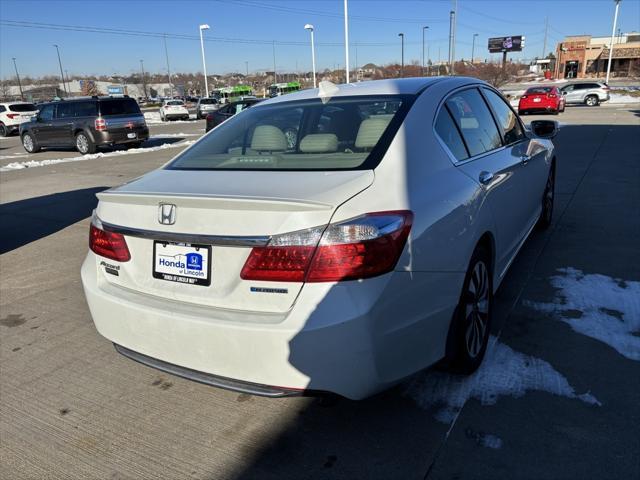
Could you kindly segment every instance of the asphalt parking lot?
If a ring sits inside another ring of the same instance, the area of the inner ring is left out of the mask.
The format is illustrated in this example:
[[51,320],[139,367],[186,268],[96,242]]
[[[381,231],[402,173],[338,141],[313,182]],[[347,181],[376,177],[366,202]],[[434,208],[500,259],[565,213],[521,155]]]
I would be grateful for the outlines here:
[[89,217],[96,203],[95,193],[157,168],[204,133],[204,120],[150,125],[152,138],[138,151],[117,150],[84,158],[72,151],[46,151],[27,156],[16,136],[0,140],[0,216],[2,224],[0,271],[0,478],[157,479],[246,479],[347,479],[640,478],[640,104],[590,108],[574,107],[557,117],[529,115],[523,119],[552,118],[562,123],[555,142],[558,152],[557,193],[553,227],[545,233],[535,233],[526,243],[497,294],[492,343],[482,368],[467,380],[430,369],[391,390],[362,402],[308,398],[268,399],[220,390],[163,374],[122,357],[95,330],[80,286],[79,270],[87,250]]

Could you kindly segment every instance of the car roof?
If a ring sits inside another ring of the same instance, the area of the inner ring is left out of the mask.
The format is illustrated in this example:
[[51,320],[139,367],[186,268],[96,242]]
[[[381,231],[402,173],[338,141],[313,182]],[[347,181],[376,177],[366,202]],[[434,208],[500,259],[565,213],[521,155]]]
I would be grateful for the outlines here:
[[[484,82],[475,78],[450,76],[452,77],[420,77],[410,78],[377,80],[345,84],[336,84],[337,91],[327,96],[334,97],[365,96],[388,95],[416,95],[422,92],[426,88],[436,83],[448,83],[454,88],[468,84],[484,84]],[[301,100],[318,98],[320,88],[302,90],[266,100],[263,105],[289,101]]]

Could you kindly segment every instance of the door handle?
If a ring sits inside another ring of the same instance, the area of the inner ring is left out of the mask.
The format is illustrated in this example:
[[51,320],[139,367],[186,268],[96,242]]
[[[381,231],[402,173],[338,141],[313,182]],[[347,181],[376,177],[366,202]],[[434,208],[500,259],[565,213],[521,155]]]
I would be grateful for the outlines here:
[[486,171],[482,171],[479,175],[479,182],[484,185],[485,185],[491,182],[494,177],[494,174],[490,172]]

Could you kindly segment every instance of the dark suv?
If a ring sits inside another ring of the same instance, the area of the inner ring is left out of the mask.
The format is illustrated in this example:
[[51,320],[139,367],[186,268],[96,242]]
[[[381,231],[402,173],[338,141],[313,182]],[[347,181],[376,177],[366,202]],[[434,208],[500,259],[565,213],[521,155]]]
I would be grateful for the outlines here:
[[82,154],[94,153],[97,147],[103,145],[113,146],[121,144],[131,148],[139,147],[142,142],[148,139],[149,131],[142,113],[136,101],[128,97],[86,97],[83,98],[63,100],[39,105],[39,113],[34,120],[20,125],[20,135],[23,146],[27,152],[34,153],[45,147],[55,147],[74,146]]

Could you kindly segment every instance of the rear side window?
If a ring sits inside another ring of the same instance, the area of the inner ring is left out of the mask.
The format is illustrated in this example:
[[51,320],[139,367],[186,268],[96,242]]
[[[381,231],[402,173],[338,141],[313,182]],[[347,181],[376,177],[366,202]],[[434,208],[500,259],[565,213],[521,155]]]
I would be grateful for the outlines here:
[[25,104],[19,104],[9,105],[9,110],[15,112],[32,112],[37,110],[37,107],[33,104],[27,103],[23,103]]
[[77,117],[97,116],[97,106],[96,102],[79,102],[75,104],[75,112]]
[[436,120],[435,128],[436,132],[457,160],[460,161],[464,160],[469,157],[466,148],[458,130],[446,107],[441,109]]
[[454,94],[446,100],[446,104],[453,118],[463,137],[471,157],[502,147],[501,137],[488,107],[477,89],[469,89]]
[[53,119],[55,105],[53,104],[48,104],[50,105],[46,105],[41,108],[38,116],[39,118],[45,121],[49,121]]
[[124,98],[122,99],[118,99],[104,100],[100,102],[100,114],[103,116],[112,115],[141,114],[140,109],[136,101],[130,98]]
[[509,145],[517,142],[524,138],[524,133],[515,113],[513,111],[500,96],[491,90],[485,89],[483,91],[496,116],[503,133],[505,141],[505,144]]
[[56,118],[62,119],[67,118],[73,118],[75,115],[74,109],[75,105],[72,103],[59,103],[56,114]]

